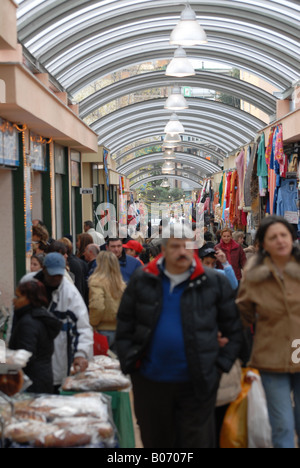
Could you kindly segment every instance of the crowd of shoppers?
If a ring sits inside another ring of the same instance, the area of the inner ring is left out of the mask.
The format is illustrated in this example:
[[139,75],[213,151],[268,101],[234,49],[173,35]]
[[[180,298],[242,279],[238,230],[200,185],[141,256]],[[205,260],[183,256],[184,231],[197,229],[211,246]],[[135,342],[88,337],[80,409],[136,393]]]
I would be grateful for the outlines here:
[[[66,236],[58,241],[50,238],[45,227],[37,221],[33,229],[31,272],[23,278],[17,288],[10,346],[14,349],[21,347],[32,352],[33,356],[25,371],[32,381],[32,391],[56,392],[72,366],[79,371],[85,370],[93,353],[94,332],[106,336],[109,346],[118,356],[123,372],[131,375],[134,398],[134,407],[145,448],[194,448],[218,446],[218,436],[226,410],[238,391],[241,366],[251,366],[260,372],[266,396],[274,447],[295,447],[295,433],[300,439],[300,359],[294,359],[294,344],[300,341],[300,253],[293,228],[283,217],[269,216],[262,221],[252,247],[245,244],[245,234],[225,228],[215,235],[206,229],[203,246],[199,249],[188,248],[193,233],[180,225],[171,224],[169,238],[155,237],[145,240],[138,235],[124,240],[115,237],[105,239],[97,233],[92,222],[86,221],[74,247],[72,236]],[[233,396],[224,398],[224,387],[234,386]]]

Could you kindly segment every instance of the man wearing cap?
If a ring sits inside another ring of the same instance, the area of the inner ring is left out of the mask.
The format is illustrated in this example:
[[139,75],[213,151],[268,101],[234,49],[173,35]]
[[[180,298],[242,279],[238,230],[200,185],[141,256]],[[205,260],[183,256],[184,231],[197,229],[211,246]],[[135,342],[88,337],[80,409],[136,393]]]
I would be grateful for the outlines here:
[[65,259],[60,253],[54,252],[46,255],[43,268],[37,273],[29,273],[22,278],[20,282],[24,282],[32,278],[36,278],[44,284],[46,288],[50,305],[48,310],[62,322],[62,329],[54,343],[54,352],[52,361],[54,380],[54,385],[57,390],[69,373],[72,364],[76,372],[83,371],[88,367],[88,360],[93,356],[93,332],[89,323],[88,310],[77,288],[64,277],[66,264]]
[[125,244],[122,245],[126,252],[127,253],[125,254],[133,257],[140,261],[143,266],[143,263],[141,259],[139,258],[139,254],[141,254],[143,250],[143,246],[138,241],[134,240],[130,240]]
[[239,284],[234,271],[232,267],[228,261],[224,252],[220,250],[215,250],[214,248],[208,247],[207,248],[205,244],[203,247],[199,249],[199,257],[201,258],[202,262],[205,267],[210,268],[216,269],[217,261],[219,261],[223,268],[223,270],[216,270],[217,272],[225,275],[228,279],[233,289],[237,291]]

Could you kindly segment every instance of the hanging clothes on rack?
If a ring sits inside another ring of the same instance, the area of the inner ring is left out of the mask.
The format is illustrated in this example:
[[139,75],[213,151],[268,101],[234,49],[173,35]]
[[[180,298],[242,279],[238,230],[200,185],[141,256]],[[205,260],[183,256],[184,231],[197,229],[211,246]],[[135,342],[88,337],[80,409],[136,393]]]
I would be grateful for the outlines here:
[[296,179],[283,179],[280,187],[278,191],[278,195],[277,206],[276,214],[285,217],[290,223],[298,226],[298,230],[300,229],[300,225],[298,213],[298,183]]
[[255,155],[256,157],[257,144],[255,143],[251,145],[250,145],[248,149],[247,150],[247,166],[244,185],[244,199],[245,207],[251,207],[252,198],[251,197],[251,190],[252,176],[254,165]]
[[266,160],[268,167],[268,182],[269,202],[267,210],[269,214],[273,215],[274,211],[274,198],[276,187],[276,179],[274,159],[275,150],[276,134],[276,129],[274,126],[271,130],[269,137],[268,144],[266,151]]
[[267,195],[268,183],[268,166],[266,161],[265,140],[265,136],[263,132],[262,134],[258,148],[257,153],[257,174],[259,182],[259,192],[261,197],[263,197]]
[[239,189],[239,207],[240,211],[243,208],[244,204],[244,186],[245,166],[245,153],[243,149],[238,156],[236,160],[236,165],[238,174],[239,186],[238,191]]
[[231,188],[231,184],[232,172],[228,172],[227,174],[226,189],[226,196],[225,194],[226,202],[226,208],[229,208],[230,206]]
[[232,174],[231,181],[230,198],[229,215],[229,219],[231,224],[234,225],[237,219],[238,203],[237,204],[238,184],[238,174],[236,169]]

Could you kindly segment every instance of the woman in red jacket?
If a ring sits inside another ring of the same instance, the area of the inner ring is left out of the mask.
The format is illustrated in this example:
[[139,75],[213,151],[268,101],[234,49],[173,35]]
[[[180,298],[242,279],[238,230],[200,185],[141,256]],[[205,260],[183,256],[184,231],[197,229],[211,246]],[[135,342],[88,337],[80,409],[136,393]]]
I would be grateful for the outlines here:
[[[237,280],[240,281],[242,277],[242,270],[246,263],[247,259],[243,249],[241,245],[234,241],[232,237],[232,230],[228,228],[224,228],[221,232],[221,242],[215,246],[215,251],[221,250],[225,253],[228,261],[232,266],[236,276]],[[222,265],[218,265],[218,269],[222,269]]]

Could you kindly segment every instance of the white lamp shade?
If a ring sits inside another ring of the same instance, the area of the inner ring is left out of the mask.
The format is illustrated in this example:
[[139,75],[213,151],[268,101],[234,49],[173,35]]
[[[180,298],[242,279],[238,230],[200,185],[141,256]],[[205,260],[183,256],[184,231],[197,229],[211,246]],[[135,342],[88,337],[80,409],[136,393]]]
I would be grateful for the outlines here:
[[160,187],[165,188],[169,188],[170,186],[169,181],[168,183],[168,179],[165,178],[160,186]]
[[181,138],[179,134],[177,133],[173,134],[166,134],[164,141],[164,143],[169,144],[176,144],[180,142],[181,142]]
[[192,64],[187,57],[185,51],[182,47],[178,47],[174,54],[174,58],[171,61],[167,67],[165,74],[167,76],[181,77],[192,76],[196,74],[195,70]]
[[162,147],[162,149],[163,151],[173,149],[171,150],[175,150],[177,148],[178,144],[176,143],[167,143],[166,141]]
[[182,95],[181,90],[179,87],[174,87],[171,94],[168,98],[165,104],[164,108],[167,109],[176,111],[179,110],[187,109],[188,105],[186,100],[184,96]]
[[176,156],[174,152],[173,152],[169,154],[165,153],[165,155],[163,157],[164,160],[175,160],[176,158]]
[[207,37],[205,32],[201,25],[198,23],[197,18],[195,13],[188,4],[183,12],[182,11],[181,19],[172,32],[170,38],[170,44],[174,45],[191,46],[203,44],[207,43]]
[[175,169],[175,164],[173,162],[169,161],[165,161],[165,162],[162,166],[162,173],[164,174],[169,173]]
[[175,157],[174,149],[173,148],[169,148],[165,150],[163,158],[166,159],[175,159],[176,155]]
[[176,114],[175,113],[171,116],[170,120],[166,126],[164,130],[165,133],[173,136],[175,134],[185,133],[184,127],[183,126],[179,120]]

